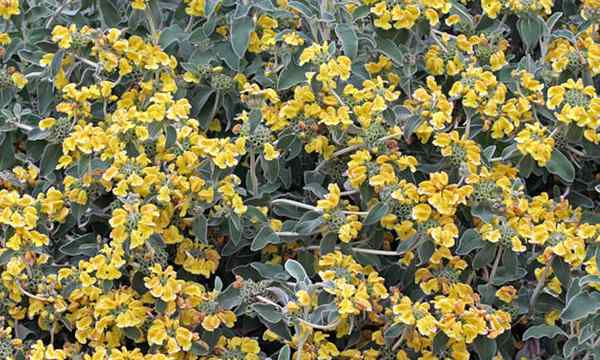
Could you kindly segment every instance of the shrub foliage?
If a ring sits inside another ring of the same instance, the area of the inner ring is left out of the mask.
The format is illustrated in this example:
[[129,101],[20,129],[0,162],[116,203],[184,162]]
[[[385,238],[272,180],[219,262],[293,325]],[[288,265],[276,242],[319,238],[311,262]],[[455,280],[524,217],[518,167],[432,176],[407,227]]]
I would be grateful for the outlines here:
[[0,225],[0,358],[5,359],[61,360],[142,359],[294,359],[600,359],[600,185],[600,96],[600,1],[589,0],[0,0]]

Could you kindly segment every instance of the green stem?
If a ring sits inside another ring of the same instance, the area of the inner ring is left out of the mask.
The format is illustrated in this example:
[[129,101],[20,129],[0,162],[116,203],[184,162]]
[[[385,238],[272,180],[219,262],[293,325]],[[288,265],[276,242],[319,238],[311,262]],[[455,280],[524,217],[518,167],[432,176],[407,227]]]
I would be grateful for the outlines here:
[[46,28],[49,29],[55,20],[64,10],[71,2],[73,0],[65,0],[65,1],[54,13],[50,18],[46,24]]
[[295,206],[299,208],[301,208],[314,211],[321,213],[323,213],[323,210],[314,206],[303,203],[297,201],[286,199],[276,199],[271,201],[272,206],[273,205],[280,204],[285,204]]
[[545,285],[553,259],[554,259],[554,255],[552,255],[545,265],[544,269],[536,287],[532,295],[529,305],[529,316],[533,315],[534,311],[535,305],[540,294]]
[[147,23],[148,23],[150,30],[151,34],[152,42],[155,46],[156,44],[157,46],[159,37],[154,20],[151,13],[150,12],[150,8],[146,7],[145,11],[144,11]]
[[[351,247],[350,249],[354,252],[367,254],[387,256],[403,256],[408,250],[403,252],[393,251],[382,250],[362,248]],[[316,246],[308,246],[301,249],[310,250],[320,250],[320,247],[315,245]],[[340,247],[336,247],[336,249],[341,249]]]
[[503,251],[503,247],[501,246],[499,246],[499,247],[496,258],[491,271],[490,276],[488,280],[488,284],[490,284],[494,281],[493,280],[498,268],[500,260],[502,256]]
[[252,181],[252,191],[254,196],[257,196],[258,192],[258,180],[256,172],[256,156],[253,148],[250,154],[250,174]]

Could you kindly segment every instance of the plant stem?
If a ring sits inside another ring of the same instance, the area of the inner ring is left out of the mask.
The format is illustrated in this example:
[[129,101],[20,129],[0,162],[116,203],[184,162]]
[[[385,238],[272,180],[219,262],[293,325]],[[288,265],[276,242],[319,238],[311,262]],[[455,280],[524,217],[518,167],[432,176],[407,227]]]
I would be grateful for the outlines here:
[[367,212],[359,211],[342,211],[343,214],[348,215],[353,215],[366,216],[370,213]]
[[303,203],[297,201],[286,199],[275,199],[277,200],[272,200],[271,203],[272,205],[279,204],[286,204],[290,205],[309,210],[315,211],[323,214],[323,210],[314,206]]
[[186,33],[190,32],[194,24],[194,17],[192,16],[191,15],[184,30]]
[[17,279],[16,283],[18,287],[21,291],[22,293],[31,298],[34,299],[41,301],[51,301],[51,299],[43,297],[38,296],[31,293],[24,289],[18,280]]
[[90,66],[96,68],[94,69],[99,70],[101,67],[102,66],[98,63],[92,61],[83,57],[79,56],[75,56],[77,60],[78,60]]
[[[390,251],[373,249],[361,248],[351,247],[353,248],[349,248],[354,252],[368,254],[387,256],[402,256],[407,252]],[[307,246],[309,247],[305,247],[302,249],[311,250],[318,250],[321,248],[318,246]],[[340,249],[340,247],[336,247],[336,249]]]
[[393,352],[394,351],[398,349],[401,345],[406,335],[406,328],[402,333],[401,337],[396,341],[392,347]]
[[303,235],[296,232],[275,232],[275,234],[281,237],[282,236],[288,236],[292,237],[299,236],[303,236]]
[[500,260],[502,256],[503,251],[503,247],[501,246],[499,246],[499,247],[496,258],[491,271],[490,274],[488,281],[488,285],[492,283],[497,270],[499,265]]
[[258,180],[256,172],[256,158],[254,150],[252,150],[250,154],[250,173],[252,181],[252,191],[254,196],[257,196],[258,192]]
[[158,44],[159,37],[154,20],[151,13],[150,12],[150,8],[146,7],[145,11],[144,11],[146,19],[148,23],[150,29],[152,41],[153,44],[156,45]]
[[547,278],[549,274],[549,270],[551,266],[552,262],[554,258],[554,255],[552,255],[545,265],[544,269],[536,287],[535,288],[530,301],[529,306],[529,316],[533,315],[535,304],[539,296],[541,291],[544,287]]
[[309,322],[301,318],[298,318],[299,321],[308,326],[309,326],[314,329],[324,330],[326,331],[330,330],[334,330],[339,325],[341,321],[339,318],[337,319],[333,322],[329,324],[325,325],[320,325]]
[[71,0],[65,0],[65,1],[54,13],[50,18],[46,24],[46,28],[49,29],[55,20],[71,2]]
[[14,121],[10,121],[8,122],[14,125],[23,130],[28,131],[28,132],[33,130],[34,128],[34,127],[29,125]]
[[282,306],[267,298],[263,296],[259,295],[255,297],[257,298],[256,299],[262,302],[276,307],[280,309],[282,309]]

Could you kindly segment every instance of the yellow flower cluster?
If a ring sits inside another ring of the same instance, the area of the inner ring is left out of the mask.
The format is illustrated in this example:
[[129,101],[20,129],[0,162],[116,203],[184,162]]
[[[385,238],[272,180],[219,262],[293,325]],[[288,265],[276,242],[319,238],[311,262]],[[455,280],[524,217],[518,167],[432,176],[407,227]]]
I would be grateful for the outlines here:
[[257,1],[149,0],[47,3],[48,9],[24,1],[0,0],[0,15],[4,21],[0,41],[0,358],[14,360],[235,360],[310,360],[574,358],[590,359],[600,341],[594,330],[600,293],[598,196],[600,140],[600,1],[468,0]]
[[19,0],[5,0],[0,3],[0,16],[1,16],[6,20],[10,19],[13,16],[18,15],[22,12],[20,12]]
[[387,1],[378,1],[373,4],[370,11],[376,16],[374,26],[387,30],[392,28],[399,29],[408,29],[412,28],[420,17],[426,18],[431,26],[437,25],[441,16],[448,13],[451,7],[451,2],[444,0],[424,1],[405,0],[397,2],[392,2],[389,7]]

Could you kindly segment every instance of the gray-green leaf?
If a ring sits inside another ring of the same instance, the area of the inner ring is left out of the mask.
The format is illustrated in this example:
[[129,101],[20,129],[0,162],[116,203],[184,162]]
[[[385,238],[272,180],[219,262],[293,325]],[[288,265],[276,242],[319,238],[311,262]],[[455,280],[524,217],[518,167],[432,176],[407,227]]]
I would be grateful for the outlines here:
[[563,180],[568,183],[573,182],[575,175],[575,171],[574,167],[567,157],[563,153],[558,150],[554,150],[551,158],[546,165],[549,172],[558,176]]
[[232,48],[235,53],[239,58],[243,58],[245,54],[248,47],[251,32],[254,30],[254,23],[251,17],[243,17],[236,19],[234,19],[231,25],[231,42]]

